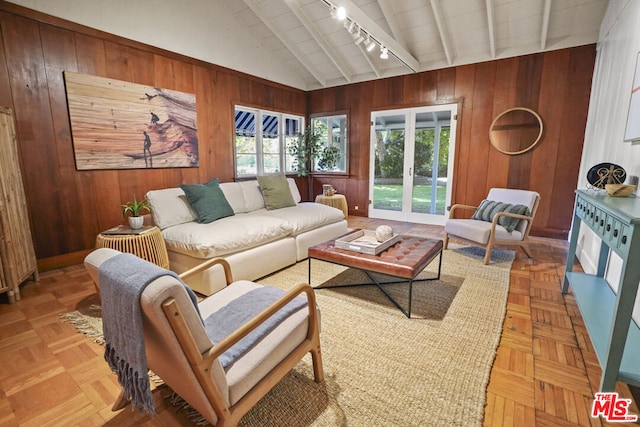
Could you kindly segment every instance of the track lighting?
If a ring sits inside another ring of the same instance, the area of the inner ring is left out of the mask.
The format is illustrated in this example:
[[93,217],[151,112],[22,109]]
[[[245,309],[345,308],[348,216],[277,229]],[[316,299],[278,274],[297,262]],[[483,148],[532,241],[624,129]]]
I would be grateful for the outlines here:
[[[330,8],[331,18],[341,21],[344,21],[343,26],[352,36],[356,45],[359,45],[363,43],[367,52],[372,52],[376,46],[380,46],[380,53],[379,57],[382,59],[389,59],[389,52],[387,47],[383,46],[381,42],[373,36],[356,22],[351,17],[347,16],[346,9],[342,6],[335,6],[331,0],[321,0]],[[357,26],[357,31],[355,32]]]
[[354,41],[356,45],[358,45],[364,41],[364,37],[361,33],[361,30],[359,26],[357,32],[354,36]]
[[366,45],[366,49],[369,53],[370,52],[374,49],[376,45],[374,41],[372,40],[371,39],[369,35],[367,37]]

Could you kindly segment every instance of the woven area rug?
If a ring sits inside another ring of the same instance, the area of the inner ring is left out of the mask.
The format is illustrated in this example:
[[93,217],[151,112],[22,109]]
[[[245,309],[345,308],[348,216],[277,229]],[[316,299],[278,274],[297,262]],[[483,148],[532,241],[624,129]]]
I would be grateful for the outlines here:
[[[513,251],[493,250],[491,265],[483,266],[484,249],[449,244],[451,249],[443,252],[441,280],[414,283],[411,320],[406,317],[376,286],[364,286],[316,290],[316,294],[321,313],[321,336],[325,381],[319,384],[314,383],[310,355],[306,357],[241,420],[241,426],[465,426],[482,426],[488,379],[499,341],[505,313]],[[360,271],[320,261],[312,260],[312,286],[367,282],[368,278]],[[258,281],[286,289],[307,280],[308,262],[304,261]],[[392,284],[384,286],[406,309],[408,284]],[[437,268],[437,258],[420,276],[433,277]]]

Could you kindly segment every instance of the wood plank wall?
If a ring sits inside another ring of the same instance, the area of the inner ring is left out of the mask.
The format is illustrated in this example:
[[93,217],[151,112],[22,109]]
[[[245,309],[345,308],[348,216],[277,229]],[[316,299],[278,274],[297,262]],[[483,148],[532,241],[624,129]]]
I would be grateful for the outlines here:
[[[458,103],[459,107],[453,191],[453,203],[478,204],[492,187],[533,189],[541,194],[541,201],[531,234],[538,236],[564,238],[568,235],[581,157],[596,49],[594,44],[580,47],[450,68],[314,91],[309,93],[308,110],[310,115],[347,111],[349,123],[349,174],[341,176],[315,176],[313,182],[313,193],[320,194],[322,184],[329,183],[348,197],[351,214],[366,215],[368,205],[370,117],[372,111],[430,105]],[[511,107],[526,107],[539,112],[545,127],[542,139],[531,152],[515,156],[502,154],[491,146],[488,136],[491,122],[498,114]]]
[[[0,99],[0,105],[12,107],[15,111],[22,167],[39,265],[44,269],[81,261],[86,251],[94,247],[96,234],[121,222],[120,205],[135,195],[140,197],[150,190],[177,186],[181,183],[205,182],[217,176],[222,182],[234,180],[233,139],[235,103],[302,115],[306,114],[306,92],[298,90],[97,31],[4,2],[0,2]],[[200,166],[196,168],[76,171],[63,76],[65,70],[160,87],[196,94]]]
[[[37,256],[41,270],[77,263],[93,247],[98,232],[121,222],[119,204],[149,190],[176,186],[181,183],[205,182],[216,176],[222,181],[233,181],[233,107],[235,103],[304,115],[342,111],[349,113],[350,158],[348,176],[317,176],[312,183],[312,194],[319,194],[322,183],[331,183],[348,197],[351,214],[367,215],[369,170],[369,123],[371,110],[456,102],[460,105],[455,167],[454,201],[465,203],[477,203],[491,186],[529,187],[541,193],[542,199],[533,234],[555,237],[566,237],[570,224],[573,199],[581,153],[596,46],[588,46],[440,70],[309,92],[298,90],[148,46],[0,1],[0,104],[15,109],[21,161]],[[196,94],[200,167],[187,169],[76,171],[62,71],[66,70],[156,86]],[[487,130],[494,116],[512,106],[526,106],[539,112],[545,122],[545,137],[532,153],[508,158],[490,147]],[[297,180],[303,194],[307,194],[305,178]]]

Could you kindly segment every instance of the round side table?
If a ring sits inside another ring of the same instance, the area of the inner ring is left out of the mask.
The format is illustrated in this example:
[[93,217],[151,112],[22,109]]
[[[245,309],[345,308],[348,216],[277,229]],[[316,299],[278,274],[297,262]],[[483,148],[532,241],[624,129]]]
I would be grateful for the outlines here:
[[96,239],[96,248],[106,247],[133,254],[166,269],[169,269],[169,261],[166,246],[159,228],[154,226],[152,230],[139,234],[106,234],[100,233]]
[[316,197],[315,202],[334,207],[342,210],[346,219],[348,216],[348,206],[346,198],[343,194],[334,194],[333,196],[329,196],[319,195]]

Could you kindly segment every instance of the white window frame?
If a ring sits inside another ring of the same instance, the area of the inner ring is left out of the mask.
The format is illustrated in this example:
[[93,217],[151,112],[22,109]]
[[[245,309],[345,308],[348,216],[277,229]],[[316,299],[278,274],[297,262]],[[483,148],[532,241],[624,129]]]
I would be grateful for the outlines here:
[[316,121],[326,121],[329,123],[336,119],[342,120],[344,117],[344,132],[342,135],[345,141],[341,142],[333,142],[333,132],[329,131],[327,140],[320,140],[323,147],[325,147],[338,145],[341,150],[341,157],[337,168],[333,170],[323,170],[318,168],[318,159],[314,157],[312,164],[312,173],[319,174],[329,173],[338,174],[343,174],[348,173],[348,167],[349,159],[348,155],[349,149],[349,132],[348,113],[334,113],[336,114],[318,115],[311,117],[311,125],[313,130]]
[[[289,154],[286,145],[286,123],[287,119],[296,120],[299,122],[298,132],[303,132],[305,124],[305,117],[296,115],[257,108],[235,105],[234,108],[234,125],[233,138],[234,160],[234,171],[236,178],[248,178],[265,174],[264,167],[264,156],[262,120],[263,115],[270,115],[278,117],[278,133],[279,159],[279,173],[291,174],[296,172],[295,168],[287,170],[287,164],[286,159]],[[239,174],[237,162],[238,155],[237,151],[236,138],[235,115],[237,111],[241,111],[254,114],[255,120],[255,125],[256,173],[244,174]]]

